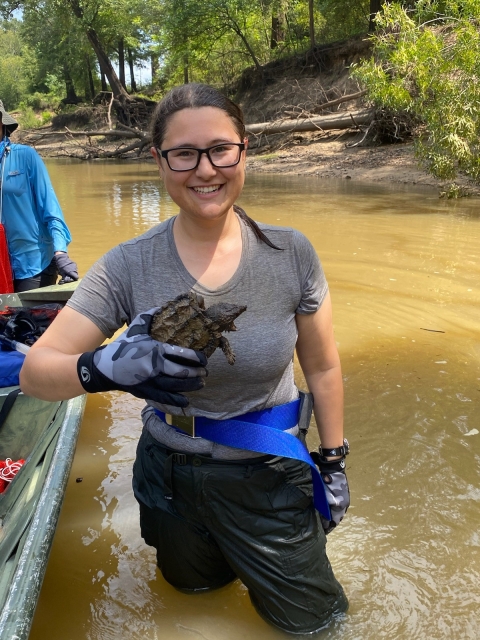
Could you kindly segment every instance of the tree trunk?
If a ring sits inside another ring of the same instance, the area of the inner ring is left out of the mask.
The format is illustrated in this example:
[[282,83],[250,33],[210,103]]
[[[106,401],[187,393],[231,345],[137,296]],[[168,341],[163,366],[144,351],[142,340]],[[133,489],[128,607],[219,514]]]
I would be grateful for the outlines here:
[[120,38],[118,42],[119,69],[119,79],[121,84],[125,90],[127,90],[126,86],[125,77],[125,60],[124,39]]
[[108,91],[108,87],[105,74],[104,74],[102,69],[100,69],[101,81],[101,87],[102,91],[106,92]]
[[[132,49],[128,48],[127,51],[128,62],[130,75],[130,84],[131,92],[133,93],[137,91],[137,87],[134,74],[134,61]],[[153,74],[152,77],[153,79]]]
[[88,39],[98,58],[101,69],[107,78],[115,98],[116,98],[122,102],[129,99],[128,94],[122,85],[109,58],[104,50],[94,29],[89,28],[86,34]]
[[382,7],[382,0],[370,0],[370,13],[369,26],[368,30],[370,34],[375,31],[375,24],[374,19],[377,13],[381,11]]
[[64,61],[63,70],[66,89],[66,98],[62,102],[65,104],[76,104],[80,101],[76,93],[74,84],[67,65]]
[[278,47],[279,43],[284,41],[285,37],[285,16],[272,15],[271,32],[270,45],[270,49],[274,49]]
[[188,84],[189,82],[189,65],[188,54],[184,54],[183,59],[183,68],[184,84]]
[[95,88],[90,58],[87,54],[86,57],[86,63],[88,79],[89,90],[90,92],[90,96],[92,100],[95,96]]
[[152,84],[153,84],[155,80],[158,73],[159,67],[159,61],[158,56],[157,54],[152,52],[150,57],[151,63],[151,70]]
[[271,49],[275,49],[278,45],[279,37],[278,39],[279,25],[279,20],[278,16],[276,16],[272,15],[271,29],[270,48]]
[[310,46],[312,50],[314,49],[315,45],[315,36],[314,13],[314,5],[313,0],[309,0],[309,28]]

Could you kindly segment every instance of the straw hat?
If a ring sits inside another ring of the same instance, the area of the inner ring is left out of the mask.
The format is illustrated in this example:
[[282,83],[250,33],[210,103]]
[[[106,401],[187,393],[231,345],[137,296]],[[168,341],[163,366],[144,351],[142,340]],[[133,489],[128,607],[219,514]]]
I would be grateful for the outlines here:
[[0,99],[0,109],[1,119],[2,125],[8,129],[10,133],[14,131],[18,126],[18,123],[5,109],[2,101]]

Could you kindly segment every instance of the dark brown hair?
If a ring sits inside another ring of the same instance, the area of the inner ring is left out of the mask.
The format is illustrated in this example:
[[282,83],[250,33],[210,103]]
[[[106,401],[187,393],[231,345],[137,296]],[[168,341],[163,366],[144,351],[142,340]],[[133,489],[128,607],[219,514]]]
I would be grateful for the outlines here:
[[[166,94],[162,100],[156,106],[151,119],[151,132],[153,145],[160,149],[166,134],[169,120],[176,112],[189,108],[194,109],[205,107],[212,107],[222,109],[230,119],[242,142],[245,136],[245,129],[243,113],[240,107],[226,96],[212,86],[196,83],[190,83],[176,87]],[[251,218],[238,205],[234,205],[234,209],[237,214],[253,231],[258,239],[264,242],[273,249],[281,250],[281,248],[274,245]]]

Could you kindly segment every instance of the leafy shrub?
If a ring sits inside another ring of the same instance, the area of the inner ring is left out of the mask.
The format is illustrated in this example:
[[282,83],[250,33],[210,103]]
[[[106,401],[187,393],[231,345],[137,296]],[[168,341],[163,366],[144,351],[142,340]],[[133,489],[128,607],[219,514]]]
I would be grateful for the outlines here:
[[433,175],[443,179],[453,179],[459,170],[480,181],[480,3],[476,0],[419,0],[411,12],[398,3],[385,4],[376,21],[378,30],[373,36],[374,54],[372,59],[355,67],[353,74],[367,89],[374,105],[388,109],[408,112],[424,124],[416,140],[416,153]]
[[40,119],[36,115],[33,109],[29,106],[24,103],[26,102],[20,102],[19,108],[20,114],[18,118],[18,122],[22,129],[27,129],[38,128],[42,123]]
[[26,106],[31,108],[36,111],[39,111],[46,108],[48,104],[46,100],[46,95],[39,92],[35,92],[35,93],[25,96],[22,101],[22,104]]

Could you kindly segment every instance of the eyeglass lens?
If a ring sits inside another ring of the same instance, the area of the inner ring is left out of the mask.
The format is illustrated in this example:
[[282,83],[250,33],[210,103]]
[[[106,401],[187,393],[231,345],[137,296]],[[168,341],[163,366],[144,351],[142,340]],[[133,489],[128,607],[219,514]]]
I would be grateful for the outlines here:
[[[195,168],[198,164],[200,152],[198,149],[190,148],[180,148],[168,150],[168,162],[172,170],[187,170]],[[213,165],[220,168],[225,167],[232,166],[238,163],[241,152],[240,146],[234,145],[224,144],[208,149],[208,155],[210,160]]]

